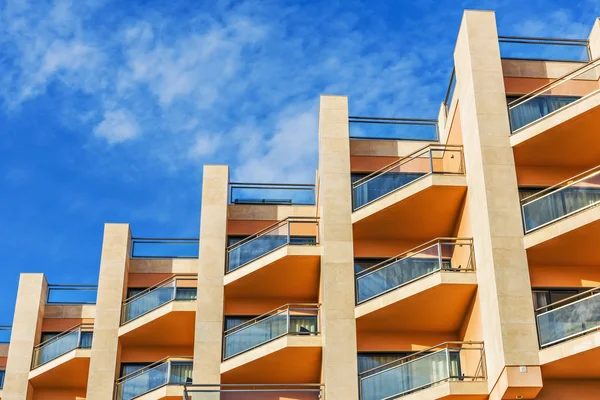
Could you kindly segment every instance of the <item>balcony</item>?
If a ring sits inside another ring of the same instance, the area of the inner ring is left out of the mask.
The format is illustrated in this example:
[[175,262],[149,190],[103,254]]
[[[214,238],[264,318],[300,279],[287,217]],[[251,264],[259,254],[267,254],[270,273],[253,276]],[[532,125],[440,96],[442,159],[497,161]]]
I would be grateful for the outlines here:
[[458,398],[483,399],[487,398],[487,388],[483,343],[475,342],[447,342],[366,371],[359,375],[360,400],[375,400],[390,399],[408,395],[420,391],[427,391],[421,398],[451,398],[454,394]]
[[192,357],[168,357],[120,378],[116,381],[115,400],[148,399],[158,400],[160,399],[181,398],[183,394],[183,385],[192,383],[193,364]]
[[439,137],[437,120],[425,119],[391,118],[375,118],[369,117],[349,116],[349,123],[350,139],[363,140],[404,140],[427,141],[438,141]]
[[314,218],[291,217],[280,221],[249,237],[228,247],[225,281],[225,298],[248,298],[269,296],[291,299],[312,299],[317,298],[319,289],[320,251],[318,244],[318,219]]
[[81,285],[49,284],[48,287],[46,302],[47,305],[89,305],[96,304],[97,292],[97,285]]
[[268,400],[319,400],[323,399],[324,393],[323,386],[319,384],[270,384],[212,384],[206,385],[194,384],[192,385],[185,385],[183,400],[190,400],[220,399],[227,400],[249,400],[253,399]]
[[517,166],[538,166],[586,169],[593,167],[600,158],[600,131],[596,122],[600,116],[600,60],[595,60],[584,65],[565,75],[520,97],[508,99],[509,115],[512,132],[511,142]]
[[[271,383],[319,381],[320,375],[321,341],[318,322],[319,308],[318,304],[288,304],[225,331],[223,339],[223,362],[221,366],[222,382],[250,383],[258,379],[267,380]],[[303,363],[288,363],[290,359],[303,360]]]
[[544,377],[559,378],[595,379],[600,378],[600,368],[591,367],[597,365],[600,354],[600,287],[598,287],[540,308],[536,312],[536,317],[540,346],[540,360]]
[[276,184],[231,182],[229,185],[229,203],[237,205],[286,205],[309,206],[315,205],[316,199],[315,188],[315,184]]
[[[381,238],[390,239],[397,238],[421,240],[439,236],[450,236],[454,229],[455,218],[459,211],[466,193],[466,184],[461,146],[430,145],[408,156],[404,157],[369,175],[352,183],[353,197],[353,210],[352,219],[355,239],[367,238],[374,239]],[[399,227],[411,227],[411,229],[399,229]]]
[[[439,331],[458,330],[477,288],[472,240],[460,238],[439,238],[426,243],[399,255],[361,271],[356,276],[356,305],[357,331],[392,331],[397,330],[420,331]],[[439,306],[439,299],[453,299],[442,307]]]
[[80,324],[41,343],[34,348],[33,357],[29,379],[33,387],[38,388],[75,387],[79,388],[87,385],[89,366],[93,336],[93,324]]
[[[177,274],[125,300],[122,306],[121,326],[119,330],[120,341],[125,345],[133,344],[137,346],[162,344],[161,345],[181,346],[193,343],[197,288],[197,274]],[[160,332],[170,331],[172,333],[165,337]]]

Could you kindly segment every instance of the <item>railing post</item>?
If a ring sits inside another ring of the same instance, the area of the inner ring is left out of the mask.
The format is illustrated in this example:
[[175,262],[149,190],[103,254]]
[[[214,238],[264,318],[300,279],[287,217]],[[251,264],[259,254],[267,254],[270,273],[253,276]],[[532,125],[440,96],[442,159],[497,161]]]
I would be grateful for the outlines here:
[[288,220],[287,223],[287,244],[290,244],[291,242],[291,228],[292,220]]
[[433,151],[431,147],[429,147],[428,150],[430,162],[430,170],[432,174],[436,171],[434,171],[433,162]]
[[289,306],[286,312],[287,313],[286,322],[286,334],[289,335],[290,333],[290,327],[291,309]]
[[441,271],[443,270],[442,253],[441,242],[439,239],[437,243],[438,255],[438,259],[440,270]]
[[451,368],[451,364],[449,348],[449,344],[446,344],[446,357],[448,372],[448,379],[451,380],[452,378]]

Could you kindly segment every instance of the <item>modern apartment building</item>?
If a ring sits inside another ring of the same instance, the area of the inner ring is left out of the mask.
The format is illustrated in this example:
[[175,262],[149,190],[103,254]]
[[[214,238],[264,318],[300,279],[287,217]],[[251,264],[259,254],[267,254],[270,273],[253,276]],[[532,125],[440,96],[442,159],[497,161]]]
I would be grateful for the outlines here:
[[230,183],[227,165],[204,166],[199,239],[135,238],[128,224],[105,224],[98,286],[51,285],[42,274],[21,274],[10,344],[0,344],[0,399],[5,400],[147,400],[170,399],[280,400],[485,399],[600,399],[600,246],[600,48],[600,19],[595,21],[588,40],[499,37],[493,11],[465,11],[454,51],[454,70],[437,121],[349,116],[347,97],[323,95],[320,100],[318,169],[314,185]]

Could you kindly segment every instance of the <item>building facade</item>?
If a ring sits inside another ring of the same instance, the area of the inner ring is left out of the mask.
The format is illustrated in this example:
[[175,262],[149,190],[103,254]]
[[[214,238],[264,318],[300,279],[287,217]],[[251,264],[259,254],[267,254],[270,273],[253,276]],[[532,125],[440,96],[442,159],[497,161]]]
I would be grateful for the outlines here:
[[227,165],[204,166],[199,239],[133,238],[128,224],[105,224],[98,286],[49,285],[43,274],[21,274],[10,343],[0,344],[0,399],[9,400],[289,399],[366,400],[393,399],[600,399],[600,250],[600,79],[600,20],[596,20],[588,40],[499,37],[493,11],[465,11],[454,51],[454,70],[437,121],[349,116],[347,97],[321,95],[319,115],[319,163],[314,185],[273,185],[230,182]]

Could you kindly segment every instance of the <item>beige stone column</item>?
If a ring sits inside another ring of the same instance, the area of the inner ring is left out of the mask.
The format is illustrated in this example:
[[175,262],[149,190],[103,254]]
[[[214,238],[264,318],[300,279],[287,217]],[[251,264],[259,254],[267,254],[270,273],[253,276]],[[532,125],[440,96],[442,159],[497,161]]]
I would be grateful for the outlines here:
[[121,305],[126,293],[127,285],[127,276],[129,265],[131,238],[130,228],[128,224],[105,224],[99,278],[95,320],[86,400],[103,400],[112,399],[115,382],[119,372],[117,366],[120,349],[118,334],[121,317]]
[[323,349],[322,374],[327,400],[347,400],[358,399],[356,326],[354,314],[355,303],[354,296],[354,268],[351,215],[352,209],[351,197],[350,150],[348,116],[348,101],[346,96],[321,96],[319,116],[319,196],[320,240],[322,248],[321,265],[321,326]]
[[197,306],[194,349],[193,382],[197,384],[220,384],[220,367],[222,356],[223,313],[224,297],[224,285],[225,257],[227,238],[227,219],[229,170],[227,166],[221,165],[205,165],[203,172],[202,199],[201,211]]
[[588,39],[589,39],[589,43],[592,59],[600,58],[600,18],[596,18]]
[[477,271],[489,385],[491,389],[509,367],[530,366],[525,374],[531,377],[531,386],[540,385],[538,347],[526,253],[523,244],[523,233],[515,165],[510,140],[510,130],[497,33],[494,13],[489,11],[466,11],[461,24],[454,56],[456,69],[462,132],[464,144],[468,189]]
[[23,273],[20,277],[8,355],[4,385],[2,396],[2,400],[27,400],[32,398],[34,389],[30,386],[28,377],[31,367],[34,346],[39,343],[42,322],[46,301],[48,283],[43,274]]

